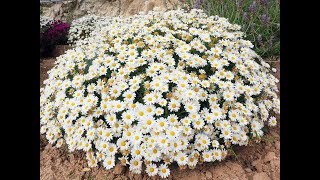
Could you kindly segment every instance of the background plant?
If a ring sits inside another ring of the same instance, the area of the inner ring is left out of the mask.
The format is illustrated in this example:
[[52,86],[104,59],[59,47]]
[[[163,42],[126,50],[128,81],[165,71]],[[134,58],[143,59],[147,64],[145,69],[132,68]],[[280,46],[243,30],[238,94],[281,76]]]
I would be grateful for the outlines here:
[[70,26],[69,24],[61,21],[51,20],[47,17],[41,17],[40,20],[40,56],[49,56],[55,45],[62,45],[67,44],[67,37]]
[[90,14],[77,19],[73,21],[72,21],[70,29],[68,38],[68,42],[71,44],[75,44],[78,40],[82,40],[90,36],[90,33],[97,28],[102,27],[100,26],[108,25],[108,24],[111,19],[108,17],[103,17],[95,15],[92,15]]
[[254,45],[254,49],[257,53],[263,57],[278,56],[280,55],[280,0],[186,0],[190,8],[200,8],[204,10],[208,15],[217,15],[223,17],[228,18],[229,22],[238,24],[242,26],[242,30],[246,35],[246,39],[250,40]]

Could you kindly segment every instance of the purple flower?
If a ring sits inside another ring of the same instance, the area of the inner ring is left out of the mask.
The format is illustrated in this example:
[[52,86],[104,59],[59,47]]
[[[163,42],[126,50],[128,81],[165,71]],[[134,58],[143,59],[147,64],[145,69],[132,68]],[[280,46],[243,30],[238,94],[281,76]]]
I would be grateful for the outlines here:
[[206,0],[201,0],[202,5],[203,4],[206,3]]
[[238,9],[242,10],[243,4],[243,0],[239,0],[241,1],[238,1],[236,5]]
[[244,12],[243,15],[243,19],[248,22],[250,20],[247,12]]
[[260,16],[262,24],[264,24],[265,25],[269,23],[269,19],[270,19],[266,14],[263,14],[262,16],[261,14],[261,18]]
[[253,1],[251,5],[248,7],[250,8],[248,8],[251,13],[255,13],[257,5],[256,7],[256,1]]
[[269,2],[269,0],[261,0],[261,2],[260,0],[261,4],[265,6],[266,8],[268,6]]
[[197,8],[195,9],[199,8],[200,4],[200,1],[199,0],[195,0],[194,3],[194,7],[192,8]]
[[65,43],[69,28],[70,28],[70,25],[67,23],[66,23],[59,21],[53,21],[49,23],[50,28],[45,32],[44,31],[43,37],[45,41],[49,43],[56,44]]
[[40,54],[41,56],[45,55],[44,56],[50,55],[50,54],[52,50],[55,45],[64,44],[66,44],[67,40],[67,37],[70,26],[68,23],[60,22],[62,21],[58,21],[52,20],[54,21],[50,21],[45,29],[41,30],[40,35]]

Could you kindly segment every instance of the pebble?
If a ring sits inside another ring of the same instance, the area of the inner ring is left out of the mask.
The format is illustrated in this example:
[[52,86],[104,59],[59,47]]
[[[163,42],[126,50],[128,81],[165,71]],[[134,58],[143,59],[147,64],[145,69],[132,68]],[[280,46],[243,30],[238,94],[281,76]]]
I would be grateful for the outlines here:
[[245,168],[245,171],[249,173],[251,173],[253,171],[249,168]]

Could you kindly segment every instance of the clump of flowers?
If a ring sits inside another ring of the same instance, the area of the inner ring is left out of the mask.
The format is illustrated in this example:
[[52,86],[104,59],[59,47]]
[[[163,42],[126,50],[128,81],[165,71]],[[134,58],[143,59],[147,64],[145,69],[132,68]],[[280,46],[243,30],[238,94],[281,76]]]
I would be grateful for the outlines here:
[[90,14],[82,17],[73,21],[72,21],[69,33],[68,40],[70,44],[75,44],[78,40],[82,40],[90,36],[90,33],[97,28],[98,28],[101,26],[108,25],[108,22],[112,20],[111,18],[107,17],[103,17],[95,15]]
[[49,55],[55,45],[62,45],[67,44],[67,37],[70,26],[68,23],[57,20],[52,20],[46,17],[40,17],[40,55],[43,56]]
[[113,168],[117,162],[129,166],[130,172],[137,173],[144,171],[150,176],[158,175],[164,179],[170,175],[169,164],[176,163],[182,168],[194,168],[198,163],[222,161],[227,155],[227,149],[233,145],[247,145],[250,139],[259,139],[264,135],[263,126],[276,126],[275,114],[280,114],[280,102],[277,96],[277,80],[271,73],[271,68],[253,51],[251,42],[243,39],[239,24],[231,24],[224,18],[216,16],[209,17],[200,10],[193,9],[189,13],[179,10],[164,12],[153,11],[145,15],[136,15],[129,18],[115,18],[110,25],[93,31],[95,35],[79,42],[74,49],[57,58],[57,64],[49,73],[49,78],[44,81],[45,87],[41,89],[40,105],[41,131],[52,145],[59,147],[66,144],[70,152],[77,150],[86,151],[89,167],[103,166],[107,169]]
[[70,26],[68,23],[60,21],[50,21],[49,26],[51,27],[46,31],[45,36],[46,39],[51,41],[55,44],[65,44],[67,43],[67,39],[68,31],[70,27]]

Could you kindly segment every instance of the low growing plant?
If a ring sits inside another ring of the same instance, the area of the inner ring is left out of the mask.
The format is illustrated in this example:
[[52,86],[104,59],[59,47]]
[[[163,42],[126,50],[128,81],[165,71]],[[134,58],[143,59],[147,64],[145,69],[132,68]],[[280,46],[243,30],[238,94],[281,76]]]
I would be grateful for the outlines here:
[[257,140],[264,136],[263,127],[277,125],[275,114],[280,114],[280,101],[277,95],[277,80],[272,74],[273,69],[252,50],[252,43],[244,39],[239,25],[229,23],[226,18],[215,16],[208,16],[201,10],[194,9],[187,13],[181,10],[164,12],[152,11],[145,15],[137,15],[127,18],[115,18],[110,21],[108,26],[102,27],[93,31],[91,36],[76,43],[75,48],[58,57],[56,66],[49,73],[49,78],[44,81],[45,87],[41,89],[40,105],[41,131],[53,146],[58,147],[66,144],[70,152],[77,150],[85,151],[89,167],[103,166],[107,169],[111,169],[118,163],[129,167],[129,171],[140,174],[143,170],[150,176],[158,175],[164,179],[170,175],[169,164],[176,164],[181,168],[194,168],[197,164],[205,162],[218,162],[224,160],[233,145],[246,146],[252,139]]

